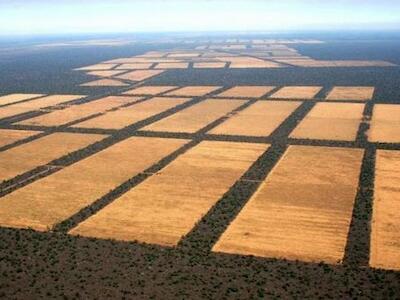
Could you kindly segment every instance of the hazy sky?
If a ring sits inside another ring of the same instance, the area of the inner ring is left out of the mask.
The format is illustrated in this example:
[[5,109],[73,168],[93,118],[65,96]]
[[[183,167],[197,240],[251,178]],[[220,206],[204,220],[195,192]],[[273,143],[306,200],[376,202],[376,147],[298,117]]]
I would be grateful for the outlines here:
[[34,34],[57,33],[114,32],[183,31],[247,31],[256,30],[267,31],[290,30],[351,29],[400,29],[400,1],[396,0],[260,0],[133,0],[41,0],[0,0],[0,34]]

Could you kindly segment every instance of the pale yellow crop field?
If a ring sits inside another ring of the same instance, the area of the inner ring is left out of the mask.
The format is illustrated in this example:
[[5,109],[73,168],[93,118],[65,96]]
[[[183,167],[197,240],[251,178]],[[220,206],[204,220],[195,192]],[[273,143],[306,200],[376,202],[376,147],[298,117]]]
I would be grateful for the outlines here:
[[302,146],[290,146],[280,161],[221,237],[214,247],[212,251],[267,257],[317,262],[322,261],[334,264],[339,262],[343,259],[357,188],[363,154],[363,149],[354,149]]

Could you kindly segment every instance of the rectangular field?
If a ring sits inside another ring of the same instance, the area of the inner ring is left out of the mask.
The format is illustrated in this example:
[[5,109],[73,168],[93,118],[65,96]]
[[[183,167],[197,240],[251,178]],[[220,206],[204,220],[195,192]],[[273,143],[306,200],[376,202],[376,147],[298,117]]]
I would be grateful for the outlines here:
[[3,197],[0,202],[0,225],[7,227],[26,228],[32,228],[36,230],[44,231],[49,229],[56,224],[66,219],[92,203],[110,191],[149,167],[188,142],[188,140],[164,139],[141,137],[133,137],[116,144],[85,159],[63,169],[51,175],[19,189]]
[[188,68],[189,63],[179,62],[173,62],[169,63],[158,63],[155,68],[158,69],[184,69]]
[[142,130],[172,132],[179,132],[194,133],[201,129],[210,123],[227,114],[247,102],[244,100],[227,100],[223,99],[219,100],[208,99],[201,102],[154,123],[143,128]]
[[373,142],[390,143],[400,143],[400,104],[375,104],[373,110],[371,123],[370,128],[369,137],[369,141]]
[[281,101],[259,101],[234,115],[224,122],[210,131],[208,132],[212,134],[232,135],[255,136],[268,136],[292,113],[300,106],[301,102]]
[[352,103],[317,103],[314,107],[295,129],[290,136],[291,138],[308,139],[328,140],[349,141],[353,141],[356,139],[359,127],[363,116],[364,104]]
[[168,93],[165,95],[172,96],[185,96],[192,97],[199,96],[203,96],[216,90],[222,87],[218,86],[186,86]]
[[10,104],[13,103],[17,102],[34,98],[42,96],[45,96],[42,94],[10,94],[8,95],[0,96],[0,105]]
[[0,182],[9,179],[52,161],[69,153],[85,147],[105,137],[104,135],[83,134],[65,133],[55,133],[40,138],[30,142],[2,152],[0,152]]
[[226,64],[227,63],[221,62],[198,62],[193,64],[193,68],[213,68],[211,69],[218,68],[224,68]]
[[0,108],[0,119],[3,118],[10,117],[16,115],[43,108],[78,99],[84,97],[80,95],[52,95],[48,96],[34,100],[15,104],[8,106]]
[[42,133],[39,131],[34,131],[20,130],[0,129],[0,147],[2,147],[13,143],[20,140],[27,138],[31,136],[36,135]]
[[381,150],[377,150],[375,184],[375,188],[373,204],[373,213],[371,230],[370,267],[394,270],[400,270],[400,151]]
[[329,100],[333,101],[338,100],[357,100],[364,101],[371,100],[373,97],[375,89],[374,87],[354,87],[356,86],[350,87],[338,86],[333,88],[331,92],[328,95],[326,99]]
[[237,254],[317,262],[338,263],[343,259],[358,183],[363,154],[363,150],[359,149],[300,146],[290,146],[278,164],[252,197],[213,248],[213,251]]
[[164,70],[137,70],[122,75],[116,76],[116,78],[134,81],[141,81],[155,76],[160,74],[164,72]]
[[90,128],[115,129],[120,129],[143,120],[167,110],[183,103],[191,99],[179,98],[160,98],[156,97],[128,107],[120,108],[119,110],[108,112],[102,115],[74,125],[71,127]]
[[58,110],[36,117],[25,120],[17,123],[23,125],[53,126],[59,126],[83,118],[87,117],[94,114],[101,113],[105,111],[125,104],[132,103],[141,99],[142,98],[137,97],[117,96],[110,96],[101,99],[78,105],[74,105],[69,107],[62,110]]
[[267,145],[208,141],[204,141],[180,156],[157,174],[152,176],[116,200],[108,206],[76,227],[70,233],[93,237],[132,241],[137,240],[141,242],[172,246],[176,246],[182,236],[188,233],[201,218],[229,189],[268,147]]
[[148,69],[154,64],[152,63],[124,63],[117,67],[116,69],[121,70],[119,69],[125,70],[142,69]]
[[171,90],[177,88],[177,86],[142,86],[127,91],[122,94],[135,95],[157,95]]
[[315,86],[287,86],[282,88],[273,94],[270,98],[287,99],[313,99],[316,95],[322,88],[323,87]]
[[219,97],[229,97],[227,98],[234,97],[242,97],[257,98],[261,97],[276,87],[270,86],[235,86],[217,95]]

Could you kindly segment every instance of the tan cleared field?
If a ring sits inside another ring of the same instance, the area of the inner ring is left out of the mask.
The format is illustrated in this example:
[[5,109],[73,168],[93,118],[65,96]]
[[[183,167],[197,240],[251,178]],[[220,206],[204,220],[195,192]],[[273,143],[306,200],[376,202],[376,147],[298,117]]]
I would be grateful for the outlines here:
[[193,64],[193,68],[224,68],[226,65],[226,63],[222,62],[198,62]]
[[275,62],[269,61],[263,61],[259,60],[261,61],[252,61],[244,62],[246,61],[240,62],[232,62],[229,67],[230,68],[232,69],[237,68],[279,68],[281,67],[281,64]]
[[334,264],[339,263],[343,259],[355,198],[357,192],[359,176],[363,154],[363,150],[359,149],[300,146],[290,146],[278,164],[252,197],[213,248],[213,251],[276,258],[316,262],[322,261]]
[[124,182],[146,169],[189,141],[185,140],[167,139],[140,137],[133,137],[116,144],[85,159],[63,169],[58,172],[19,189],[3,197],[0,202],[0,225],[7,227],[30,228],[41,231],[48,230],[57,223],[62,221],[98,199]]
[[95,71],[87,72],[88,75],[98,76],[99,77],[109,77],[114,76],[120,74],[124,72],[123,70],[107,70],[105,71]]
[[97,64],[80,68],[74,70],[94,71],[101,70],[109,70],[117,66],[117,64],[101,63],[99,64]]
[[20,114],[29,112],[30,111],[37,110],[45,107],[57,105],[66,102],[79,99],[85,96],[81,95],[53,95],[49,96],[26,102],[18,103],[8,106],[0,108],[0,119],[3,118],[9,117]]
[[8,180],[16,176],[31,170],[39,166],[46,164],[71,152],[78,150],[87,146],[104,138],[104,135],[83,134],[65,133],[55,133],[50,135],[49,135],[7,150],[0,153],[0,181]]
[[329,100],[333,101],[338,100],[354,100],[367,101],[372,99],[374,94],[375,88],[373,87],[350,87],[338,86],[333,88],[331,92],[328,95],[326,99]]
[[0,96],[0,105],[10,104],[13,103],[25,100],[31,99],[36,97],[45,96],[42,94],[10,94],[8,95]]
[[152,176],[116,200],[108,206],[73,229],[70,233],[93,237],[145,242],[162,245],[175,246],[183,235],[187,234],[207,211],[216,203],[268,147],[268,145],[225,142],[204,141],[180,156],[158,174]]
[[158,69],[184,69],[188,68],[188,63],[180,62],[174,62],[169,63],[158,63],[155,68]]
[[160,74],[164,72],[164,70],[137,70],[121,75],[117,76],[116,78],[129,80],[134,81],[141,81],[152,77]]
[[186,86],[168,93],[165,95],[172,96],[185,96],[192,97],[199,96],[203,96],[214,91],[218,90],[222,86]]
[[135,69],[149,69],[152,65],[154,63],[141,63],[137,62],[139,63],[126,63],[122,64],[115,69],[119,69],[128,70]]
[[373,110],[369,134],[369,141],[373,142],[390,143],[400,143],[400,104],[375,104]]
[[392,270],[400,270],[400,151],[388,150],[377,150],[375,184],[375,190],[373,204],[373,213],[371,230],[370,267]]
[[115,129],[120,129],[160,113],[176,106],[184,103],[191,98],[160,98],[156,97],[134,105],[129,107],[125,107],[115,111],[112,111],[100,116],[77,124],[71,127],[90,128]]
[[122,94],[135,95],[157,95],[171,90],[177,88],[177,86],[140,86],[142,87],[135,88],[127,91]]
[[26,125],[55,126],[59,126],[94,114],[105,112],[106,110],[121,106],[122,105],[135,102],[141,99],[140,97],[116,96],[110,96],[101,99],[78,105],[73,105],[69,107],[62,110],[58,110],[36,117],[25,120],[17,123],[17,124]]
[[257,98],[261,97],[275,88],[276,87],[270,86],[235,86],[217,95],[219,97],[242,97]]
[[291,138],[308,139],[328,140],[347,141],[353,141],[356,139],[358,130],[363,116],[364,104],[352,103],[317,103],[314,107],[300,123],[295,129],[290,136]]
[[223,99],[219,100],[208,99],[201,102],[154,123],[143,128],[143,130],[173,132],[181,132],[194,133],[201,129],[210,123],[223,116],[247,102],[244,100],[231,99],[227,100]]
[[41,131],[36,131],[18,130],[4,129],[0,129],[0,147],[2,147],[13,143],[20,140],[36,135],[41,133]]
[[114,79],[99,79],[101,80],[97,80],[84,83],[79,86],[85,86],[89,87],[94,86],[128,86],[128,84],[122,81]]
[[296,109],[300,106],[301,102],[267,101],[259,101],[234,115],[224,122],[210,131],[208,132],[212,134],[232,135],[255,136],[268,136]]
[[282,88],[276,92],[271,96],[269,97],[273,98],[292,99],[313,99],[316,95],[322,88],[323,87],[315,86],[287,86]]

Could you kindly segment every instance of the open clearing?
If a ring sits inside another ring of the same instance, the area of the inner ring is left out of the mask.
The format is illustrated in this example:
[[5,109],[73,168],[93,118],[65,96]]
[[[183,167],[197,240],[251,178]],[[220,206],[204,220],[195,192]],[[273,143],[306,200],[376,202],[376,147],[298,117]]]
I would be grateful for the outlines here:
[[269,136],[293,111],[300,106],[301,102],[267,101],[259,101],[240,112],[239,112],[231,117],[220,125],[208,132],[212,134],[232,135],[255,136]]
[[400,104],[375,104],[373,110],[372,117],[369,134],[369,141],[373,142],[390,143],[400,143]]
[[234,97],[232,98],[238,97],[242,97],[257,98],[261,97],[276,87],[270,86],[236,86],[223,92],[217,95],[219,97]]
[[357,100],[364,101],[371,100],[373,97],[375,89],[374,87],[334,87],[331,92],[330,92],[326,98],[328,100]]
[[313,99],[316,95],[322,88],[323,87],[315,86],[287,86],[282,88],[269,97],[271,98],[284,99]]
[[102,135],[83,134],[63,133],[54,133],[10,149],[2,152],[0,152],[0,181],[7,180],[45,164],[63,156],[69,153],[85,147],[105,137]]
[[4,105],[13,103],[17,102],[34,98],[42,96],[45,96],[42,94],[20,94],[16,93],[18,94],[12,94],[1,96],[0,97],[0,105]]
[[116,78],[129,80],[134,81],[141,81],[152,77],[160,74],[164,72],[164,70],[137,70],[122,75],[116,76]]
[[208,141],[204,141],[179,157],[169,165],[136,187],[129,191],[92,217],[78,225],[70,233],[93,237],[145,242],[162,245],[174,246],[178,243],[182,236],[188,233],[199,219],[220,199],[262,153],[267,149],[268,145]]
[[137,174],[143,171],[187,142],[187,140],[165,139],[137,137],[133,137],[116,144],[85,159],[61,170],[51,175],[19,189],[3,197],[0,202],[0,222],[2,226],[22,228],[31,228],[42,231],[47,230],[57,223],[69,217]]
[[85,96],[77,95],[52,95],[30,101],[12,104],[12,105],[0,108],[0,119],[3,118],[10,117],[16,115],[43,108],[56,105],[74,100],[80,99]]
[[0,129],[0,147],[2,147],[13,143],[20,140],[36,135],[42,133],[39,131],[34,131],[20,130],[4,129]]
[[134,95],[152,95],[154,96],[171,90],[177,88],[177,86],[140,86],[142,87],[135,88],[131,90],[129,90],[123,93],[123,94]]
[[191,99],[189,98],[186,99],[182,98],[158,98],[156,97],[136,104],[132,106],[121,108],[115,111],[108,112],[102,115],[74,125],[73,127],[88,128],[117,129],[120,129],[155,115],[181,104],[182,104]]
[[322,261],[334,264],[339,263],[343,257],[353,210],[353,206],[357,190],[363,150],[359,149],[352,149],[304,146],[290,146],[286,153],[272,172],[251,198],[214,247],[212,251],[268,257],[317,262]]
[[99,79],[101,80],[97,80],[84,83],[79,86],[83,86],[90,87],[95,86],[128,86],[128,84],[122,81],[114,79]]
[[168,93],[165,95],[172,96],[185,96],[192,97],[199,96],[203,96],[221,88],[220,86],[186,86]]
[[115,108],[125,104],[132,103],[141,99],[142,98],[137,97],[117,96],[110,96],[79,105],[73,105],[69,107],[62,110],[58,110],[36,117],[25,120],[17,123],[17,124],[26,125],[55,126],[59,126],[94,114],[101,113],[109,109]]
[[400,151],[386,150],[377,150],[376,164],[375,191],[373,203],[373,213],[371,233],[370,267],[395,270],[400,270]]
[[183,132],[192,133],[196,132],[217,119],[224,116],[248,101],[242,100],[235,100],[231,99],[227,100],[222,99],[218,100],[208,99],[201,102],[154,123],[143,128],[142,130],[172,132]]
[[364,104],[352,103],[317,103],[315,106],[300,123],[295,129],[290,136],[291,138],[326,140],[349,141],[355,141],[359,127],[363,116]]

